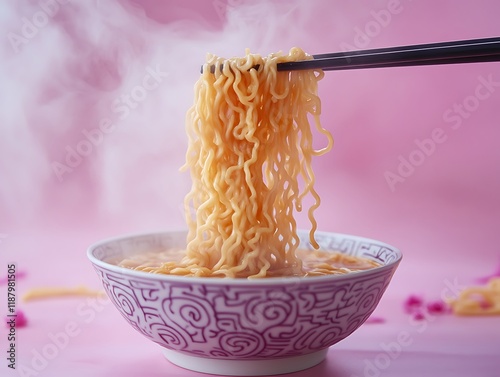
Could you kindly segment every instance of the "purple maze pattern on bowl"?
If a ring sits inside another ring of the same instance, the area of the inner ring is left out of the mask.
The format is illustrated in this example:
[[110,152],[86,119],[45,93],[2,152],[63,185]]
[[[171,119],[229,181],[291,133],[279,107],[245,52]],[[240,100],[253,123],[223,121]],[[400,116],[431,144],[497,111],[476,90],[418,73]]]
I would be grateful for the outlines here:
[[185,282],[158,278],[154,275],[122,273],[94,265],[108,295],[125,319],[138,331],[148,338],[166,348],[197,356],[221,359],[257,359],[296,356],[313,352],[329,347],[346,337],[359,327],[375,309],[397,266],[397,264],[335,279],[292,278],[268,284],[238,285],[191,281],[187,277]]

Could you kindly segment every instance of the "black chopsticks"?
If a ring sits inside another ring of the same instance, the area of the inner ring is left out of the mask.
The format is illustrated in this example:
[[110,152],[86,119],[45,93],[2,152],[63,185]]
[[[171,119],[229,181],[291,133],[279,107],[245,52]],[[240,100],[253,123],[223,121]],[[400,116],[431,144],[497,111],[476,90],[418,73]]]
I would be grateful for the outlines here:
[[301,70],[311,69],[334,70],[411,66],[449,64],[485,62],[500,61],[500,37],[436,43],[405,46],[324,54],[313,55],[313,59],[302,61],[283,63],[278,64],[278,71]]
[[[341,70],[375,68],[432,65],[489,62],[500,61],[500,37],[445,42],[363,50],[312,55],[313,59],[293,62],[279,63],[277,67],[278,71],[306,70],[310,69],[333,70]],[[213,73],[215,68],[211,66],[209,70]]]

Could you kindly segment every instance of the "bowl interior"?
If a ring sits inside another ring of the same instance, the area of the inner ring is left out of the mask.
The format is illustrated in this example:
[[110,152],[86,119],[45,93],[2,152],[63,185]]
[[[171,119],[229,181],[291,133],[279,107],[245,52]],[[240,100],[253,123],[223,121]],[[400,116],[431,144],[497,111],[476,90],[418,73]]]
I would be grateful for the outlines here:
[[[112,238],[99,242],[89,247],[88,256],[94,264],[128,273],[136,273],[143,274],[142,272],[129,270],[115,265],[120,261],[132,255],[144,252],[157,252],[170,248],[183,248],[186,244],[186,231],[158,232],[132,235]],[[338,252],[348,255],[363,257],[376,262],[382,265],[376,269],[399,263],[402,257],[401,253],[397,248],[382,242],[364,237],[328,232],[315,232],[315,238],[320,246],[320,250]],[[314,250],[309,240],[309,232],[300,230],[298,233],[300,240],[299,248],[304,249]],[[175,280],[175,276],[164,276]],[[366,273],[371,270],[356,272],[358,273]],[[265,280],[281,278],[269,278]]]

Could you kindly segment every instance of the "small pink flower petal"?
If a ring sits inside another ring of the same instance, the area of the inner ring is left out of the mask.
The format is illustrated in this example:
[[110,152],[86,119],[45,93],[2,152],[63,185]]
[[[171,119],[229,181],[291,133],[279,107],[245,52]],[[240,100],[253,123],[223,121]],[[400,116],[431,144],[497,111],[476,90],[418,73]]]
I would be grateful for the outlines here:
[[493,307],[493,304],[485,300],[481,301],[480,301],[479,305],[481,309],[485,310],[490,309]]
[[[15,275],[16,279],[16,280],[24,278],[26,276],[26,272],[24,271],[16,271]],[[7,276],[5,276],[0,278],[0,285],[2,285],[7,284],[9,280]]]
[[413,295],[409,295],[403,304],[404,309],[406,313],[412,313],[420,309],[423,305],[423,301],[422,297],[412,294]]
[[442,314],[447,312],[447,307],[445,303],[441,301],[434,301],[427,304],[427,310],[429,313],[436,314]]
[[386,319],[382,317],[371,316],[364,322],[367,323],[372,324],[376,324],[385,323],[386,321]]
[[5,317],[4,323],[5,323],[7,327],[8,327],[12,326],[8,323],[12,320],[13,317],[14,319],[16,328],[21,328],[26,326],[28,322],[26,317],[24,313],[20,310],[16,310],[15,317],[9,316]]
[[20,328],[26,326],[28,322],[26,317],[23,311],[19,310],[17,311],[16,312],[16,327]]

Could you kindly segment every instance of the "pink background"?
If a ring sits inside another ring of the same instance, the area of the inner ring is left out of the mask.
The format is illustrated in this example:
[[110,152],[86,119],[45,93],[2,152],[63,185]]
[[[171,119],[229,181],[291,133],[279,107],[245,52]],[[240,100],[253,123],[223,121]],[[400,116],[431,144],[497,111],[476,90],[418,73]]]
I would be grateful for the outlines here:
[[[103,238],[133,232],[184,228],[182,201],[190,185],[188,174],[177,172],[185,157],[184,115],[193,100],[193,86],[207,51],[226,57],[244,54],[245,47],[261,55],[298,46],[311,54],[356,49],[500,36],[500,4],[496,1],[318,1],[245,1],[237,0],[183,1],[41,1],[2,2],[0,6],[0,129],[0,276],[5,276],[7,263],[14,262],[27,276],[18,280],[18,306],[29,317],[29,327],[19,330],[17,365],[32,366],[34,356],[72,321],[80,329],[36,375],[42,376],[75,375],[133,375],[139,370],[151,375],[188,376],[193,374],[166,363],[156,346],[132,331],[111,305],[78,299],[61,299],[25,303],[19,298],[28,289],[44,285],[101,287],[85,255],[86,246]],[[320,229],[372,237],[399,246],[405,258],[376,313],[386,319],[386,324],[368,324],[330,350],[327,362],[311,370],[317,375],[359,376],[392,375],[472,375],[478,369],[480,375],[499,375],[500,318],[460,318],[445,316],[415,324],[401,311],[401,303],[409,293],[419,293],[430,299],[456,294],[459,289],[494,271],[499,262],[500,186],[500,66],[498,62],[463,65],[329,72],[320,84],[323,125],[332,132],[337,142],[332,153],[315,159],[316,187],[324,202],[316,213]],[[396,341],[403,330],[409,333],[413,342],[392,353],[389,365],[383,364],[384,345]],[[1,352],[7,349],[5,328],[1,328]],[[300,227],[309,227],[306,216],[299,214]],[[401,160],[411,161],[418,166],[404,167]],[[6,304],[0,304],[0,315],[7,312]],[[418,148],[426,144],[426,155]]]

